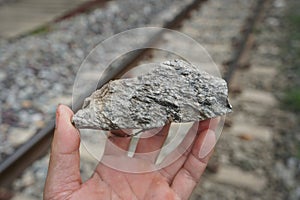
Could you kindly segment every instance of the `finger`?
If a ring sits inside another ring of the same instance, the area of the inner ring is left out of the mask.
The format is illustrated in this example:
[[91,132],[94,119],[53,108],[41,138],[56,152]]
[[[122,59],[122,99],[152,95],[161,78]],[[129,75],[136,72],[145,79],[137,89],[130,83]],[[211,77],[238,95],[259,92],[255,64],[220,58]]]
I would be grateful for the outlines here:
[[80,139],[78,130],[71,124],[71,119],[73,112],[67,107],[63,105],[59,105],[56,112],[56,125],[53,138],[51,152],[48,173],[45,188],[45,193],[50,194],[54,194],[58,192],[70,192],[75,190],[79,188],[81,183],[80,170],[80,162],[79,151]]
[[173,181],[171,185],[172,189],[183,199],[188,199],[192,192],[194,188],[197,184],[207,165],[209,159],[211,155],[216,142],[215,132],[209,129],[208,129],[201,132],[193,147],[191,152],[188,156],[182,168],[178,172],[175,176]]
[[160,173],[166,178],[169,184],[171,184],[175,175],[183,165],[186,159],[192,148],[192,144],[194,141],[197,135],[198,126],[199,122],[195,122],[192,126],[187,132],[184,138],[180,144],[168,155],[165,158],[161,164],[162,168],[160,169]]
[[192,148],[193,140],[195,140],[196,135],[201,135],[201,133],[209,129],[214,130],[216,129],[220,119],[218,118],[214,118],[194,123],[194,124],[189,130],[183,141],[181,143],[175,150],[166,157],[162,164],[166,166],[160,170],[160,173],[164,175],[166,177],[170,184],[177,173],[182,167],[184,164]]
[[169,130],[170,128],[170,124],[168,124],[164,126],[164,127],[143,132],[140,136],[140,138],[137,145],[134,157],[137,158],[145,159],[151,162],[152,163],[154,163],[156,159],[159,154],[162,147],[168,135]]

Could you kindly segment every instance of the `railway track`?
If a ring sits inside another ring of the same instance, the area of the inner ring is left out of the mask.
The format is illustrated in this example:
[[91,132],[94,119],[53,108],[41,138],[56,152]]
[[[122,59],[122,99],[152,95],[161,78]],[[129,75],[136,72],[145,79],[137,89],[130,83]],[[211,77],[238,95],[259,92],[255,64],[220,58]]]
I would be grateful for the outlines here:
[[[0,186],[5,187],[9,185],[29,166],[36,160],[44,155],[48,152],[52,138],[52,134],[54,129],[54,121],[50,121],[47,126],[42,129],[29,140],[18,148],[14,153],[1,162],[0,167]],[[240,30],[238,40],[234,42],[234,48],[229,59],[224,61],[225,65],[223,71],[225,80],[230,84],[235,72],[242,66],[246,64],[249,52],[253,48],[252,34],[257,23],[261,20],[261,16],[264,11],[266,4],[270,3],[270,0],[259,0],[253,1],[254,5]],[[164,23],[163,27],[171,29],[180,29],[183,23],[190,18],[192,12],[198,9],[204,4],[210,1],[200,1],[195,0],[190,3],[170,20]],[[147,55],[151,54],[151,50],[145,49],[144,51],[139,51],[124,62],[113,72],[111,77],[106,77],[108,80],[120,74],[125,70],[142,61]],[[155,42],[161,38],[159,36],[155,36],[150,42]]]
[[[0,186],[5,186],[10,185],[13,180],[21,174],[23,170],[27,168],[33,162],[42,156],[46,154],[49,149],[52,138],[55,125],[53,121],[47,123],[48,125],[44,128],[38,132],[31,138],[17,149],[13,154],[8,156],[1,162],[0,167]],[[188,5],[182,10],[170,21],[166,22],[163,26],[164,28],[173,29],[179,26],[194,8],[195,9],[203,3],[204,1],[195,0]],[[127,59],[122,65],[117,68],[117,70],[111,73],[112,77],[106,77],[107,80],[109,80],[120,73],[120,72],[138,61],[149,50],[145,49],[147,50],[141,51]],[[78,13],[76,9],[70,13],[65,15],[62,19]],[[85,4],[84,10],[88,9],[89,4]],[[154,36],[152,40],[154,40],[150,42],[155,42],[155,38],[158,36]],[[94,6],[94,3],[89,5]],[[99,85],[100,88],[103,85]],[[145,42],[148,43],[148,41]]]
[[42,30],[46,30],[50,24],[56,23],[63,20],[80,13],[87,12],[92,9],[96,7],[101,7],[105,5],[107,1],[105,0],[95,0],[91,1],[87,0],[79,1],[75,1],[71,4],[67,1],[53,1],[50,3],[46,1],[24,0],[20,1],[8,1],[3,3],[0,7],[0,22],[1,26],[0,31],[0,36],[8,40],[12,40],[23,37],[29,34],[36,33]]

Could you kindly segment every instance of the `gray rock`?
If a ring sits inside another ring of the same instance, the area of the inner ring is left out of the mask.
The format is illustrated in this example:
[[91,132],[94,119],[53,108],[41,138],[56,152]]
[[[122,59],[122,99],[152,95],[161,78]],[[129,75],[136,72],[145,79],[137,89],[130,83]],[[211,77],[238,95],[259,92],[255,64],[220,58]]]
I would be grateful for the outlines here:
[[194,66],[182,60],[166,61],[159,65],[147,74],[133,78],[127,79],[123,79],[111,81],[95,92],[89,97],[85,99],[83,107],[73,116],[73,122],[77,128],[85,128],[109,130],[118,129],[147,129],[164,126],[166,123],[173,122],[179,123],[184,122],[198,121],[226,114],[231,111],[231,106],[228,101],[227,96],[227,84],[223,79],[209,75],[207,72],[200,71]]

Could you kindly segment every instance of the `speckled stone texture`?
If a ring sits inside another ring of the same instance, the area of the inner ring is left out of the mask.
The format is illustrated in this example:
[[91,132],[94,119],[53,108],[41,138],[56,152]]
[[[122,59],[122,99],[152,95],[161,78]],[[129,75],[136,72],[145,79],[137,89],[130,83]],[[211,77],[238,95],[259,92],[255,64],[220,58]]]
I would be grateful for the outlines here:
[[231,111],[231,106],[228,101],[227,96],[227,84],[223,79],[212,76],[204,71],[200,71],[194,66],[182,60],[165,61],[159,65],[147,74],[133,78],[127,79],[123,79],[111,81],[95,92],[89,97],[85,99],[83,107],[74,115],[73,120],[77,128],[85,128],[109,130],[118,129],[147,129],[164,126],[166,123],[173,122],[179,123],[184,122],[198,121],[226,114]]

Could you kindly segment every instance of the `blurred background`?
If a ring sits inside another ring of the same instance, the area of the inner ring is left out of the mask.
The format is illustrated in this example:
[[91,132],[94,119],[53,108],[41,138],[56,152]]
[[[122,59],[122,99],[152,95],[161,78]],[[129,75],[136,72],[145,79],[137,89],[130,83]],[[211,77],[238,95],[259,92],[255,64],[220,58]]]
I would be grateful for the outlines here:
[[[72,105],[72,91],[76,74],[85,57],[98,43],[115,34],[133,28],[149,26],[162,27],[177,30],[191,37],[205,48],[219,68],[222,76],[228,83],[230,100],[234,112],[227,116],[222,134],[216,146],[216,150],[202,179],[190,199],[283,199],[300,200],[300,35],[300,0],[151,0],[147,1],[131,0],[51,0],[0,0],[0,161],[0,200],[29,200],[41,199],[49,160],[49,149],[53,131],[56,106],[60,103]],[[163,61],[175,57],[168,53],[150,49],[129,54],[126,59],[115,63],[106,79],[117,77],[128,69],[142,63]],[[87,179],[92,173],[97,161],[82,147],[81,150],[81,170],[83,178]],[[182,44],[167,35],[161,35],[154,40],[166,47],[177,45],[188,52],[192,50],[190,44]],[[145,44],[154,38],[143,37]],[[137,38],[128,38],[128,45]]]

